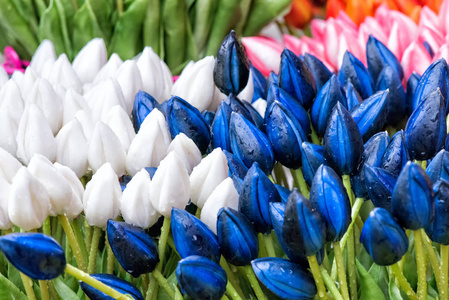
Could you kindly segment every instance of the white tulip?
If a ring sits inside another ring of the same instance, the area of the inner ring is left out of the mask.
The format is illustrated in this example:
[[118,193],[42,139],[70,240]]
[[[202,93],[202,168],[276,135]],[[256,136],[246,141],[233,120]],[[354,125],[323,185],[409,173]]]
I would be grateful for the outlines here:
[[27,168],[22,167],[13,179],[10,190],[8,202],[8,214],[11,221],[17,226],[27,231],[41,227],[46,218],[49,216],[50,208],[51,207],[49,194],[45,188],[30,172]]
[[61,54],[58,58],[53,64],[51,70],[47,76],[48,81],[54,86],[61,84],[66,90],[71,88],[80,93],[82,92],[82,84],[66,55],[67,54]]
[[193,168],[201,162],[202,156],[200,151],[194,142],[183,133],[179,133],[173,140],[170,144],[167,150],[167,153],[173,151],[177,152],[176,153],[184,163],[189,174],[192,172]]
[[153,205],[159,213],[165,217],[170,218],[172,208],[174,207],[184,209],[189,201],[190,187],[188,173],[183,163],[175,152],[170,152],[161,162],[156,171],[150,184],[150,198]]
[[209,226],[214,233],[217,233],[217,229],[216,225],[217,221],[217,215],[220,209],[224,207],[229,207],[238,210],[239,200],[239,195],[237,191],[234,186],[232,179],[228,177],[224,180],[215,188],[206,201],[201,211],[201,215],[200,219],[207,225]]
[[3,86],[8,82],[9,78],[9,77],[4,68],[0,65],[0,88],[1,90]]
[[127,152],[131,143],[136,135],[134,129],[133,125],[129,116],[121,106],[117,105],[112,107],[107,115],[105,119],[105,123],[109,126],[119,139],[125,150]]
[[171,141],[171,137],[169,131],[165,118],[161,112],[157,109],[153,109],[149,115],[145,119],[142,123],[139,131],[131,143],[128,152],[126,160],[126,169],[132,176],[145,167],[157,167],[166,154]]
[[22,87],[24,78],[24,74],[20,71],[16,70],[17,71],[14,71],[10,79],[11,80],[15,81],[19,87]]
[[85,216],[90,226],[97,226],[101,228],[105,228],[109,219],[116,219],[119,213],[119,200],[121,196],[121,188],[117,176],[109,162],[100,167],[87,184],[83,197],[83,203]]
[[216,148],[199,163],[193,170],[190,176],[190,187],[191,185],[190,195],[191,201],[201,208],[202,208],[207,199],[215,188],[225,179],[229,176],[229,170],[226,157],[221,148]]
[[160,215],[157,212],[150,200],[150,184],[151,180],[148,172],[144,169],[143,169],[135,175],[127,185],[123,193],[121,200],[121,213],[126,223],[143,228],[149,228],[157,222]]
[[18,130],[18,125],[16,121],[12,115],[13,111],[0,107],[0,131],[1,137],[0,142],[0,146],[6,150],[10,153],[15,155],[17,151],[17,143],[16,138]]
[[8,205],[10,192],[11,184],[6,179],[1,176],[0,177],[0,229],[10,229],[13,225],[9,217],[8,210]]
[[253,102],[252,101],[254,91],[254,87],[252,71],[250,69],[249,74],[249,76],[247,84],[243,90],[239,93],[237,97],[241,100],[245,100],[246,101],[249,103]]
[[21,93],[23,98],[26,99],[29,93],[32,89],[34,85],[34,84],[39,77],[39,75],[34,71],[33,67],[30,66],[26,68],[23,79],[21,89]]
[[265,112],[267,108],[267,101],[263,99],[259,98],[261,99],[259,99],[252,103],[252,105],[261,116],[265,116]]
[[227,96],[224,94],[215,86],[214,96],[212,101],[211,101],[210,105],[207,109],[207,110],[212,111],[216,111],[219,105],[222,101],[226,100]]
[[62,121],[63,125],[67,123],[73,119],[78,111],[80,110],[84,110],[90,114],[90,108],[86,101],[84,97],[72,89],[68,89],[65,95],[63,103],[63,117]]
[[60,175],[61,174],[67,181],[71,187],[71,198],[70,205],[66,211],[65,210],[65,215],[70,219],[77,217],[83,210],[83,205],[82,201],[84,192],[84,189],[82,184],[75,173],[68,167],[62,165],[58,163],[55,163],[54,166]]
[[73,61],[73,69],[77,75],[80,80],[83,84],[92,82],[99,71],[105,65],[107,61],[107,52],[105,44],[103,38],[94,38],[85,45],[79,52]]
[[24,103],[20,89],[16,82],[12,80],[9,80],[0,91],[0,110],[8,110],[10,115],[14,120],[16,124],[18,124],[23,113],[24,109]]
[[106,64],[102,67],[100,71],[98,72],[93,81],[93,85],[96,85],[100,82],[113,77],[113,76],[117,71],[123,62],[117,53],[113,53]]
[[41,43],[34,54],[31,60],[30,65],[31,66],[35,69],[37,73],[42,74],[43,68],[44,70],[44,65],[48,62],[52,63],[56,60],[56,56],[53,43],[49,40],[45,40],[41,42]]
[[126,60],[120,67],[115,75],[115,78],[120,86],[122,90],[124,96],[126,107],[126,111],[130,116],[132,111],[135,97],[138,91],[142,89],[143,85],[142,80],[139,69],[135,61],[131,60]]
[[6,150],[0,147],[0,177],[4,178],[6,180],[10,183],[11,183],[13,178],[17,173],[18,171],[22,166],[18,160]]

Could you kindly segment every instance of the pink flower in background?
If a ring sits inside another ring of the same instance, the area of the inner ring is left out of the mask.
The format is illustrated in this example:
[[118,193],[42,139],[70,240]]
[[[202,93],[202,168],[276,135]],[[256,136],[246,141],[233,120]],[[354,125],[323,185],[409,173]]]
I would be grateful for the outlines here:
[[13,48],[9,46],[6,46],[4,50],[4,57],[5,61],[2,65],[5,70],[8,74],[12,74],[13,72],[17,70],[23,72],[24,72],[26,67],[30,64],[29,63],[28,61],[20,60],[19,56]]
[[249,37],[247,38],[242,38],[242,42],[246,49],[247,53],[249,59],[255,67],[261,71],[264,76],[268,76],[271,70],[272,70],[278,73],[279,69],[280,60],[280,56],[285,46],[279,44],[274,40],[269,38],[259,37]]

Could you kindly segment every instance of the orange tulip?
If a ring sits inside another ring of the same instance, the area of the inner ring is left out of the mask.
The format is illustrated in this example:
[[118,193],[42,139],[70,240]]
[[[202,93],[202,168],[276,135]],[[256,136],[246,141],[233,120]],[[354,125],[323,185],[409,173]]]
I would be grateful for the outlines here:
[[312,4],[309,0],[293,0],[290,12],[284,17],[285,21],[289,24],[297,28],[302,28],[306,26],[310,21],[313,17]]

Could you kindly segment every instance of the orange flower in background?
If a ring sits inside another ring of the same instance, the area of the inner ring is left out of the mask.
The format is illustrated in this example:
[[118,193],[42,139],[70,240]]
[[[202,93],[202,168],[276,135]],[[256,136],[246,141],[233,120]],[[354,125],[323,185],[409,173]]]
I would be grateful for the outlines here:
[[312,3],[308,0],[293,0],[290,12],[284,17],[285,21],[289,24],[297,28],[303,28],[309,23],[313,16]]

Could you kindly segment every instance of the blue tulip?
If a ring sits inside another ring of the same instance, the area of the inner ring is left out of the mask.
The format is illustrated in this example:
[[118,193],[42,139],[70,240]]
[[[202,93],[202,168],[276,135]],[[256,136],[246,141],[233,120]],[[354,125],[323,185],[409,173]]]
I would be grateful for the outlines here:
[[273,147],[275,157],[280,163],[289,168],[298,169],[301,165],[301,155],[300,146],[307,138],[301,126],[294,116],[280,103],[275,100],[267,110],[265,121],[266,123],[266,134]]
[[238,176],[235,173],[231,175],[231,179],[233,180],[234,187],[235,187],[239,195],[240,195],[243,188],[243,179]]
[[327,81],[323,87],[318,93],[314,101],[310,112],[311,120],[313,126],[320,137],[324,135],[327,125],[329,119],[333,109],[338,102],[339,102],[345,105],[346,101],[344,96],[342,87],[336,75],[332,75],[332,77]]
[[252,267],[255,274],[259,280],[276,298],[287,299],[314,299],[317,292],[315,283],[313,277],[310,272],[296,264],[286,259],[280,258],[266,257],[257,259],[252,262]]
[[388,105],[389,91],[388,90],[384,91],[381,91],[374,94],[366,99],[351,110],[351,114],[360,131],[363,140],[366,141],[370,138],[375,134],[382,130],[386,123],[388,111]]
[[321,145],[311,144],[313,143],[304,142],[301,146],[302,170],[304,179],[309,186],[311,186],[314,177],[316,172],[320,165],[324,164],[324,149]]
[[[237,113],[241,115],[260,129],[260,128],[253,118],[252,114],[244,104],[245,101],[241,101],[240,99],[233,95],[229,95],[225,100],[226,104],[228,104],[232,111]],[[263,119],[262,122],[263,124]]]
[[149,273],[153,271],[159,261],[159,257],[156,243],[142,228],[128,224],[124,222],[119,222],[111,220],[108,220],[107,227],[107,232],[108,240],[115,257],[123,268],[125,270],[133,276],[137,277],[143,274]]
[[401,171],[403,167],[410,159],[408,151],[405,145],[404,133],[401,129],[391,138],[390,142],[383,155],[381,162],[381,167],[389,172],[393,175],[397,177]]
[[213,121],[215,117],[215,113],[210,111],[209,111],[206,110],[201,113],[204,119],[209,126],[211,126]]
[[131,181],[132,177],[133,176],[128,175],[124,175],[119,179],[120,185],[122,192],[126,189],[127,184]]
[[389,66],[393,68],[401,81],[404,75],[403,70],[399,61],[395,55],[382,43],[370,34],[366,47],[366,53],[368,69],[370,74],[374,81],[376,81],[385,66]]
[[171,214],[171,226],[172,234],[175,246],[181,258],[185,258],[191,255],[198,255],[206,257],[216,262],[219,262],[220,254],[219,246],[217,236],[212,232],[210,228],[197,218],[188,212],[182,209],[173,208]]
[[273,72],[275,71],[270,71],[267,81],[267,87],[270,87],[273,83],[279,86],[279,78],[277,74],[275,73]]
[[280,202],[281,200],[279,193],[274,185],[261,169],[257,163],[255,163],[248,171],[243,181],[243,184],[239,199],[239,211],[245,215],[252,223],[257,232],[268,233],[271,231],[272,226],[269,211],[269,204],[272,202]]
[[373,202],[374,206],[383,208],[391,212],[391,200],[394,188],[398,178],[387,171],[383,169],[369,165],[370,164],[365,164],[363,168],[363,172],[365,177],[364,181],[369,199]]
[[206,151],[210,141],[210,128],[197,108],[193,106],[186,101],[179,97],[174,96],[168,101],[167,105],[166,116],[168,125],[172,138],[182,132],[188,137],[193,140],[203,155]]
[[307,109],[311,106],[316,94],[317,88],[315,80],[312,73],[306,63],[298,58],[293,52],[285,48],[281,55],[281,61],[279,73],[279,86],[285,90],[296,99]]
[[413,230],[417,230],[426,226],[434,218],[435,208],[434,195],[430,179],[420,165],[413,162],[408,162],[401,171],[394,189],[391,202],[391,210],[393,215],[404,228]]
[[410,76],[407,82],[406,93],[406,113],[408,117],[413,111],[413,100],[415,91],[420,79],[421,79],[421,76],[415,72],[413,72]]
[[148,114],[155,108],[160,109],[160,104],[149,94],[143,91],[139,91],[136,95],[134,101],[132,112],[132,119],[134,128],[137,133],[142,123]]
[[373,90],[374,84],[372,79],[368,71],[360,60],[359,60],[350,52],[346,51],[344,55],[342,65],[339,72],[339,79],[343,86],[350,80],[357,91],[364,100],[373,94]]
[[396,126],[403,119],[406,111],[406,96],[400,77],[392,67],[386,66],[379,75],[376,86],[376,90],[389,90],[388,99],[387,119],[386,120],[389,125]]
[[344,87],[345,95],[345,104],[344,106],[350,111],[356,106],[363,101],[360,95],[350,80],[349,79]]
[[38,280],[48,280],[53,279],[61,275],[64,271],[66,265],[66,261],[63,249],[56,240],[49,236],[39,233],[15,233],[6,235],[0,237],[0,249],[4,254],[10,263],[21,272],[33,279]]
[[219,209],[217,223],[217,234],[221,252],[228,262],[234,265],[240,266],[249,265],[253,259],[257,258],[259,253],[259,246],[257,234],[254,230],[249,219],[239,212],[229,207]]
[[449,245],[449,182],[443,179],[434,184],[433,189],[435,196],[435,216],[432,222],[429,223],[425,228],[425,230],[430,239],[434,242],[445,245]]
[[234,155],[231,153],[225,150],[223,150],[223,151],[226,156],[228,164],[229,170],[229,174],[231,177],[233,173],[234,174],[241,179],[245,177],[248,170],[248,169],[243,163],[243,162]]
[[243,105],[247,110],[250,114],[254,124],[261,130],[264,131],[265,124],[264,123],[264,119],[259,113],[249,102],[245,101],[241,101]]
[[426,172],[429,177],[434,184],[438,181],[442,179],[448,181],[449,181],[449,152],[443,149],[443,150],[439,151],[432,160],[429,164],[426,169]]
[[322,216],[315,206],[306,198],[299,193],[297,189],[294,189],[289,198],[285,210],[282,237],[285,242],[292,250],[304,255],[309,256],[316,255],[324,246],[326,242],[326,224]]
[[445,107],[446,105],[445,100],[438,87],[434,92],[430,93],[416,108],[408,120],[405,129],[405,140],[406,146],[412,159],[421,160],[426,160],[431,158],[440,150],[444,147],[447,135]]
[[226,273],[222,267],[213,261],[204,257],[193,255],[179,261],[176,270],[176,277],[182,292],[188,295],[194,299],[221,299],[226,290],[227,281],[227,277]]
[[252,65],[250,65],[250,69],[252,73],[253,78],[253,82],[254,88],[253,97],[251,102],[254,102],[261,98],[266,100],[267,90],[267,81],[261,72],[256,68]]
[[155,167],[145,167],[145,170],[149,173],[150,177],[150,179],[152,179],[154,175],[157,170],[157,168]]
[[365,182],[365,177],[363,167],[366,164],[376,167],[380,167],[382,157],[390,141],[389,136],[387,132],[383,131],[378,133],[373,136],[365,143],[364,147],[364,151],[362,155],[362,161],[358,169],[351,177],[351,182],[353,191],[356,197],[362,198],[366,198],[368,195],[368,193]]
[[249,63],[243,47],[237,38],[236,33],[232,30],[224,39],[216,56],[214,68],[214,82],[221,92],[227,95],[234,94],[232,95],[237,95],[244,89],[247,84],[249,76]]
[[226,102],[221,102],[217,109],[213,122],[211,126],[211,142],[213,148],[220,148],[224,150],[230,151],[231,147],[230,148],[229,129],[229,123],[232,110]]
[[433,58],[435,54],[430,45],[427,41],[423,41],[422,43],[425,48],[429,54],[432,59],[433,59]]
[[356,170],[361,160],[364,148],[363,147],[363,141],[359,130],[356,123],[349,112],[344,107],[341,103],[337,103],[333,110],[323,139],[324,157],[332,168],[341,174],[350,174]]
[[339,176],[329,167],[321,165],[318,169],[313,180],[310,191],[310,201],[317,209],[321,214],[327,226],[326,237],[327,241],[335,242],[341,240],[349,225],[351,220],[351,205],[345,188]]
[[274,164],[274,153],[270,142],[263,132],[261,131],[254,125],[239,114],[233,112],[231,115],[230,124],[230,140],[232,153],[244,163],[247,167],[251,167],[254,162],[257,162],[265,173],[269,174],[273,168]]
[[331,78],[332,74],[329,70],[319,59],[312,55],[308,53],[305,53],[304,58],[305,61],[312,73],[315,79],[317,86],[317,91],[320,91],[321,89],[327,81]]
[[[128,282],[116,276],[108,274],[90,274],[90,276],[114,289],[123,294],[131,296],[134,300],[144,300],[144,298],[139,290],[135,286]],[[113,298],[100,291],[95,288],[84,282],[80,282],[80,286],[83,291],[89,299],[94,300],[112,300]]]
[[277,190],[278,191],[281,198],[281,202],[285,204],[285,202],[286,204],[289,196],[290,196],[291,192],[290,190],[283,186],[278,184],[274,184]]
[[361,242],[372,259],[375,263],[382,266],[386,266],[394,264],[399,261],[408,249],[408,238],[403,229],[393,218],[391,214],[386,210],[382,208],[375,208],[370,213],[363,227],[360,238]]

